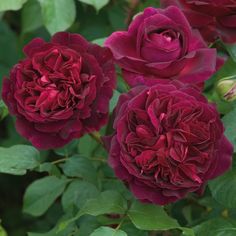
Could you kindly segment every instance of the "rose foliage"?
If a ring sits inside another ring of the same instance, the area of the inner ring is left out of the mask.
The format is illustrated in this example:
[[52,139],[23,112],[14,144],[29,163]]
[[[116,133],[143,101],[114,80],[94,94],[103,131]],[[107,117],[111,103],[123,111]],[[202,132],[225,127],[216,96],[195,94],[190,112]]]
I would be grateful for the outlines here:
[[[235,127],[236,104],[236,0],[213,1],[209,0],[113,1],[71,1],[25,0],[21,1],[0,3],[1,22],[0,27],[3,37],[0,41],[1,98],[0,103],[0,172],[3,179],[13,178],[12,183],[3,184],[0,200],[7,207],[0,207],[0,224],[0,235],[27,236],[112,236],[148,236],[171,235],[204,236],[235,235],[236,181],[234,154],[236,143]],[[11,196],[16,196],[18,202],[23,202],[23,206],[18,207],[16,222],[12,221],[9,209],[14,206]],[[6,197],[4,192],[16,191]],[[25,175],[23,181],[19,175]],[[17,225],[23,226],[18,231]],[[18,21],[19,14],[22,20]]]

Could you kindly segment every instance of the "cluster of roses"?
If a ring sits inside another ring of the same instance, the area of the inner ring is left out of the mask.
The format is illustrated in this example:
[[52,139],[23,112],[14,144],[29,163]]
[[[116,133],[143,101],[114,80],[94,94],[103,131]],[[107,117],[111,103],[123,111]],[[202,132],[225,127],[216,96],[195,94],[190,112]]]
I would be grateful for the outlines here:
[[142,201],[160,204],[167,204],[183,197],[189,192],[202,192],[206,181],[220,175],[230,167],[233,147],[223,134],[224,129],[215,106],[209,103],[201,93],[204,83],[222,64],[222,60],[217,59],[216,49],[206,47],[208,42],[213,42],[217,37],[229,43],[236,42],[236,1],[232,0],[215,1],[211,0],[192,1],[186,0],[161,1],[163,5],[176,5],[162,9],[148,8],[136,16],[126,32],[115,32],[105,42],[105,48],[89,43],[81,35],[62,32],[53,36],[50,44],[38,38],[30,42],[24,49],[26,58],[13,67],[9,79],[4,80],[2,96],[11,114],[16,116],[16,127],[19,133],[30,141],[37,148],[44,149],[61,147],[73,139],[99,129],[107,122],[109,101],[116,84],[113,60],[122,68],[123,79],[133,88],[127,93],[121,95],[114,112],[114,134],[103,139],[109,151],[109,162],[115,172],[116,176],[125,182],[136,197]]

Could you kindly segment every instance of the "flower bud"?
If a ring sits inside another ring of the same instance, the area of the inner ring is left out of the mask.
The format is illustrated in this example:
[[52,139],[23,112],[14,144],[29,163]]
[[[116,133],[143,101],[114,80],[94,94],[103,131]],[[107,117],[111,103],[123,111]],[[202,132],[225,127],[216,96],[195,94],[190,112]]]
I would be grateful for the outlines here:
[[231,101],[232,101],[236,100],[236,80],[223,80],[219,82],[217,86],[217,91],[221,98],[225,100],[230,102]]

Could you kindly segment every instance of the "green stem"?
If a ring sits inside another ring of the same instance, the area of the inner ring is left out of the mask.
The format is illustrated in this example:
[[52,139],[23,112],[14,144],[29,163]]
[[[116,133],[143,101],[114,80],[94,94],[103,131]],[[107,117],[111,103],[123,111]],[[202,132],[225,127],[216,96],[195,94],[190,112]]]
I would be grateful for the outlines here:
[[104,146],[104,144],[101,138],[101,136],[99,132],[95,132],[88,134],[97,142],[103,146]]
[[69,158],[67,157],[65,158],[59,159],[55,161],[51,162],[51,164],[57,164],[63,162],[64,162]]

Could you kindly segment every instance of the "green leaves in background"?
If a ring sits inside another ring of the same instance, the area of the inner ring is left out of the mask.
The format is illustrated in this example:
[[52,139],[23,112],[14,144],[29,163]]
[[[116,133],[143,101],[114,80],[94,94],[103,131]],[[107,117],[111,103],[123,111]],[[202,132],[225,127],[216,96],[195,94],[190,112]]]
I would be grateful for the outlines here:
[[122,94],[116,90],[114,90],[113,93],[112,99],[110,100],[109,109],[111,113],[116,106],[119,99],[119,96]]
[[236,208],[236,174],[235,170],[232,170],[221,176],[216,179],[209,182],[209,186],[213,197],[220,203],[224,206],[227,207],[232,208]]
[[234,109],[223,117],[222,121],[223,121],[225,129],[225,134],[230,141],[231,141],[234,146],[234,150],[236,150],[236,124],[235,120],[236,114],[236,107],[234,107]]
[[69,177],[75,177],[84,179],[92,183],[96,183],[97,181],[97,179],[96,170],[91,162],[92,161],[90,161],[84,157],[81,157],[77,155],[67,159],[67,162],[66,160],[65,164],[61,165],[63,169],[64,174]]
[[183,231],[182,235],[190,236],[194,236],[194,233],[191,228],[187,228],[181,227],[180,226],[177,221],[169,216],[168,215],[165,211],[163,207],[150,204],[144,204],[137,201],[134,201],[129,211],[128,210],[128,215],[132,222],[138,229],[145,230],[162,230],[179,229]]
[[7,236],[7,234],[3,227],[0,225],[0,236]]
[[24,212],[34,216],[39,216],[45,213],[48,209],[53,203],[63,192],[68,182],[68,180],[64,179],[60,179],[54,176],[48,176],[37,180],[30,185],[27,189],[24,196],[24,203],[23,210]]
[[1,0],[0,3],[0,11],[15,10],[19,10],[27,0]]
[[50,33],[51,35],[59,31],[63,31],[67,29],[71,26],[74,21],[76,16],[76,12],[74,0],[38,0],[41,6],[43,21],[46,27]]
[[59,227],[59,231],[64,230],[71,223],[79,219],[81,216],[86,215],[98,216],[99,215],[111,213],[119,214],[123,214],[126,212],[127,208],[127,203],[123,197],[117,192],[113,190],[109,190],[103,192],[96,196],[92,199],[87,200],[86,202],[76,215],[76,216],[71,219],[61,223]]
[[98,11],[106,5],[108,4],[109,0],[78,0],[81,2],[91,5]]
[[72,141],[61,148],[55,149],[54,150],[55,153],[60,156],[68,157],[76,153],[78,153],[78,149],[79,139],[76,139],[72,140]]
[[16,63],[19,57],[17,47],[17,39],[16,34],[12,32],[8,25],[6,24],[2,21],[0,21],[0,36],[1,34],[0,41],[0,45],[2,45],[1,49],[0,58],[0,67],[2,67],[6,68],[5,72],[4,74],[1,70],[0,72],[0,76],[7,75],[8,73],[9,68],[15,63]]
[[168,216],[163,207],[153,205],[149,204],[143,204],[137,201],[135,201],[128,212],[128,215],[135,226],[140,229],[145,230],[165,230],[169,229],[178,228],[179,226],[178,222],[174,219]]
[[8,108],[7,107],[1,99],[0,102],[0,120],[4,119],[8,114]]
[[96,186],[86,181],[78,180],[76,180],[70,183],[70,184],[63,194],[62,199],[62,205],[65,212],[69,210],[73,207],[75,206],[79,209],[83,206],[86,201],[90,199],[95,198],[99,195],[99,191]]
[[95,199],[88,200],[78,214],[77,217],[87,214],[91,215],[96,216],[109,213],[123,214],[126,212],[127,208],[127,203],[123,197],[117,192],[113,190],[109,190],[109,191],[102,192],[99,196],[98,194]]
[[124,231],[120,230],[118,230],[108,227],[99,227],[99,228],[95,230],[92,234],[89,235],[92,236],[127,236],[127,235]]
[[22,10],[21,15],[22,32],[25,33],[33,31],[37,29],[43,25],[43,21],[42,18],[40,5],[38,1],[39,0],[29,0],[24,6]]
[[211,219],[198,225],[194,227],[194,229],[196,236],[232,236],[236,235],[236,226],[235,221],[233,224],[232,222],[222,218],[214,218],[216,219]]
[[34,147],[25,145],[16,145],[8,148],[0,147],[0,173],[6,173],[16,175],[23,175],[28,171],[26,170],[31,170],[38,166],[39,166],[39,153]]
[[92,43],[97,44],[100,46],[104,46],[104,43],[107,38],[106,36],[105,38],[101,38],[93,40]]
[[236,44],[226,44],[224,45],[229,54],[234,61],[236,62]]

